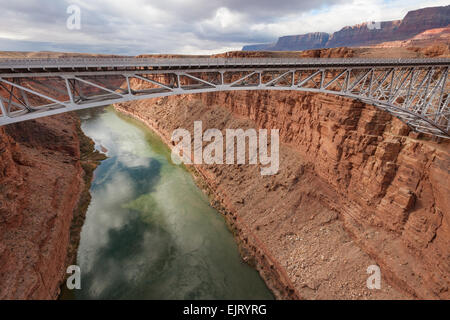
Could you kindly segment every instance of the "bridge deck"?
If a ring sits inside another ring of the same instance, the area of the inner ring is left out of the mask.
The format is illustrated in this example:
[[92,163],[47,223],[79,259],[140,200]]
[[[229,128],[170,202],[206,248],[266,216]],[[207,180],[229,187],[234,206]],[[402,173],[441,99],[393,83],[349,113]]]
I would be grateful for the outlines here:
[[446,66],[450,65],[450,59],[387,59],[319,58],[225,58],[58,58],[56,59],[0,59],[0,76],[24,76],[39,73],[66,72],[71,70],[80,71],[110,72],[120,70],[154,70],[167,71],[171,70],[208,69],[220,70],[246,68],[265,69],[298,68],[340,68],[389,67],[408,66],[412,67],[429,66]]

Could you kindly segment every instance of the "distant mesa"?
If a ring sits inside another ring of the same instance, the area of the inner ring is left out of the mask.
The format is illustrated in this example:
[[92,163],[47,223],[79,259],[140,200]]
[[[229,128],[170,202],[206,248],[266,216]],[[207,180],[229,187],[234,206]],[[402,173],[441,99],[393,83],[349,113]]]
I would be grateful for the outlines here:
[[409,11],[402,20],[387,21],[383,21],[375,28],[366,22],[352,26],[347,26],[331,34],[323,32],[316,32],[299,35],[293,35],[280,37],[276,43],[247,45],[242,48],[243,51],[296,51],[323,48],[370,46],[379,44],[385,42],[407,40],[430,29],[443,28],[450,26],[450,5],[447,6],[432,7]]
[[261,51],[270,50],[270,48],[275,46],[275,44],[274,43],[270,43],[268,44],[259,44],[247,45],[242,48],[242,51]]

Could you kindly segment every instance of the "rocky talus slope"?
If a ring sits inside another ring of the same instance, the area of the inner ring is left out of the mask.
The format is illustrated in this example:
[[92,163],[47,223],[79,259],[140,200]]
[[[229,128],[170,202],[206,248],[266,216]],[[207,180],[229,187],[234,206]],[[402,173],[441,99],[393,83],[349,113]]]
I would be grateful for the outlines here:
[[79,120],[74,116],[67,114],[0,127],[0,299],[55,299],[59,293],[59,288],[65,276],[66,267],[74,262],[79,234],[84,218],[84,213],[90,198],[89,193],[89,185],[95,163],[84,158],[92,152],[92,146],[89,139],[83,135],[79,127]]
[[[358,101],[336,96],[284,91],[260,91],[256,92],[223,92],[174,97],[118,104],[116,108],[143,121],[159,133],[169,145],[173,130],[180,127],[193,131],[193,121],[203,120],[203,130],[210,128],[255,128],[280,129],[280,170],[275,176],[261,176],[258,167],[247,165],[195,165],[195,169],[211,194],[214,203],[221,208],[240,242],[244,259],[255,265],[278,297],[311,299],[330,298],[358,299],[411,298],[449,299],[450,271],[450,142],[435,142],[411,132],[407,126],[387,113]],[[372,264],[380,265],[383,279],[381,290],[369,290],[366,286],[366,268]],[[133,85],[145,85],[137,81]]]

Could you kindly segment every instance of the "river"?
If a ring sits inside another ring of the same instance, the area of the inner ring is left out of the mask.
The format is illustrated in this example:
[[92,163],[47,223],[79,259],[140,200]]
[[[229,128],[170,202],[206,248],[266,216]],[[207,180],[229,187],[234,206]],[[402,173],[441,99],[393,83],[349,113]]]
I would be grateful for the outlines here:
[[63,291],[62,298],[67,299],[274,299],[272,295],[257,272],[241,260],[237,246],[220,213],[210,206],[208,199],[195,184],[191,175],[184,167],[173,164],[170,159],[170,150],[157,135],[139,122],[117,112],[111,107],[80,112],[83,132],[96,142],[96,148],[106,151],[108,157],[96,169],[91,189],[92,198],[81,233],[81,238],[76,260],[81,270],[81,290]]

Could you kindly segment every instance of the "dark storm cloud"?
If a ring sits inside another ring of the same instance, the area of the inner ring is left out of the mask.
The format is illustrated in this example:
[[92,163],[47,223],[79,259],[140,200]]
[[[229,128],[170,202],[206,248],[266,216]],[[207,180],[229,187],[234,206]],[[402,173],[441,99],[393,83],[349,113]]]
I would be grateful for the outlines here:
[[301,12],[306,12],[313,9],[318,9],[326,5],[330,5],[347,1],[345,0],[269,0],[231,0],[213,1],[203,0],[195,1],[195,5],[190,1],[168,0],[151,1],[152,6],[168,11],[174,12],[177,16],[190,21],[195,21],[195,19],[202,19],[210,17],[214,14],[217,9],[225,7],[232,11],[241,13],[249,17],[252,21],[258,19],[264,18],[275,19],[287,14],[291,14]]

